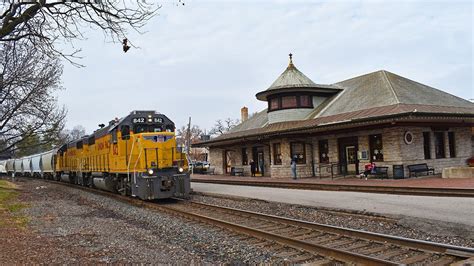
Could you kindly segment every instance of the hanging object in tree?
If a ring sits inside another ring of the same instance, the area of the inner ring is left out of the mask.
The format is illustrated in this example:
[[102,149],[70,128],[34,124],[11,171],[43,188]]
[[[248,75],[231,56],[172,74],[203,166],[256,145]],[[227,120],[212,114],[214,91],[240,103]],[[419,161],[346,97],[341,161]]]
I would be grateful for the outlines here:
[[131,47],[127,44],[128,42],[127,38],[126,38],[124,39],[123,40],[123,51],[126,53],[130,48]]

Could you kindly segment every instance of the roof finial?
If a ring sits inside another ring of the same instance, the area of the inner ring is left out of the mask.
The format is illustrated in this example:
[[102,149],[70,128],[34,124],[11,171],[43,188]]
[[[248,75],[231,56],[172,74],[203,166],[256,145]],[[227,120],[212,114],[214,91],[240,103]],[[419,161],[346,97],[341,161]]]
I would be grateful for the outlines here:
[[289,63],[288,68],[290,68],[294,67],[292,60],[293,55],[291,52],[289,55]]

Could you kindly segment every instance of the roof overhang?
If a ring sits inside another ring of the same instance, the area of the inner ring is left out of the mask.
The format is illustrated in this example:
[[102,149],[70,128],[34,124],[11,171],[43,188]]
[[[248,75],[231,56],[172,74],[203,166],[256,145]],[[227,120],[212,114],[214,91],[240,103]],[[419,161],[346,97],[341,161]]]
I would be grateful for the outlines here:
[[410,112],[402,113],[386,115],[377,117],[359,118],[335,122],[299,127],[295,127],[290,129],[268,132],[257,132],[242,136],[218,139],[193,144],[193,147],[215,147],[255,141],[260,141],[275,137],[284,137],[294,135],[319,134],[331,134],[340,130],[353,129],[362,129],[373,126],[399,126],[403,125],[420,126],[426,126],[421,123],[428,123],[431,125],[442,125],[474,127],[474,114],[460,114],[438,113]]
[[343,90],[341,88],[331,85],[321,85],[317,84],[317,86],[308,87],[294,86],[275,87],[271,89],[260,92],[256,94],[256,99],[263,101],[267,101],[268,96],[277,94],[290,93],[296,93],[307,92],[316,94],[329,95],[327,96],[333,95]]

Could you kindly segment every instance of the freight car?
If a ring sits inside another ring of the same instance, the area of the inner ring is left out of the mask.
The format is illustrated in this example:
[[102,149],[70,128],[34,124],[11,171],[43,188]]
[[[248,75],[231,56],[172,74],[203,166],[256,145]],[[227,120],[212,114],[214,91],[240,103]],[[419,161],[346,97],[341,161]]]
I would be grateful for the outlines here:
[[166,115],[151,111],[135,111],[120,119],[112,119],[107,126],[101,124],[99,129],[92,134],[70,142],[50,151],[22,158],[8,160],[0,163],[5,166],[5,172],[12,174],[49,178],[74,184],[91,187],[140,198],[146,200],[174,197],[188,197],[190,190],[190,178],[186,156],[177,145],[175,135],[175,125]]

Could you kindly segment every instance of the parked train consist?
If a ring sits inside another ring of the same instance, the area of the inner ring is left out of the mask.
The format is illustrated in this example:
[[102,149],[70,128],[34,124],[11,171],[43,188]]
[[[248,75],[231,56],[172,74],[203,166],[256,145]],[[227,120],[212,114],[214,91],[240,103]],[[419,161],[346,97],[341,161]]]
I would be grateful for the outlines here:
[[175,125],[167,116],[153,111],[133,111],[125,118],[111,120],[107,126],[103,125],[92,134],[70,142],[54,150],[21,158],[0,161],[0,172],[18,175],[54,179],[84,186],[96,187],[100,189],[132,196],[147,200],[174,197],[188,197],[190,190],[190,178],[186,156],[177,145],[175,137]]

